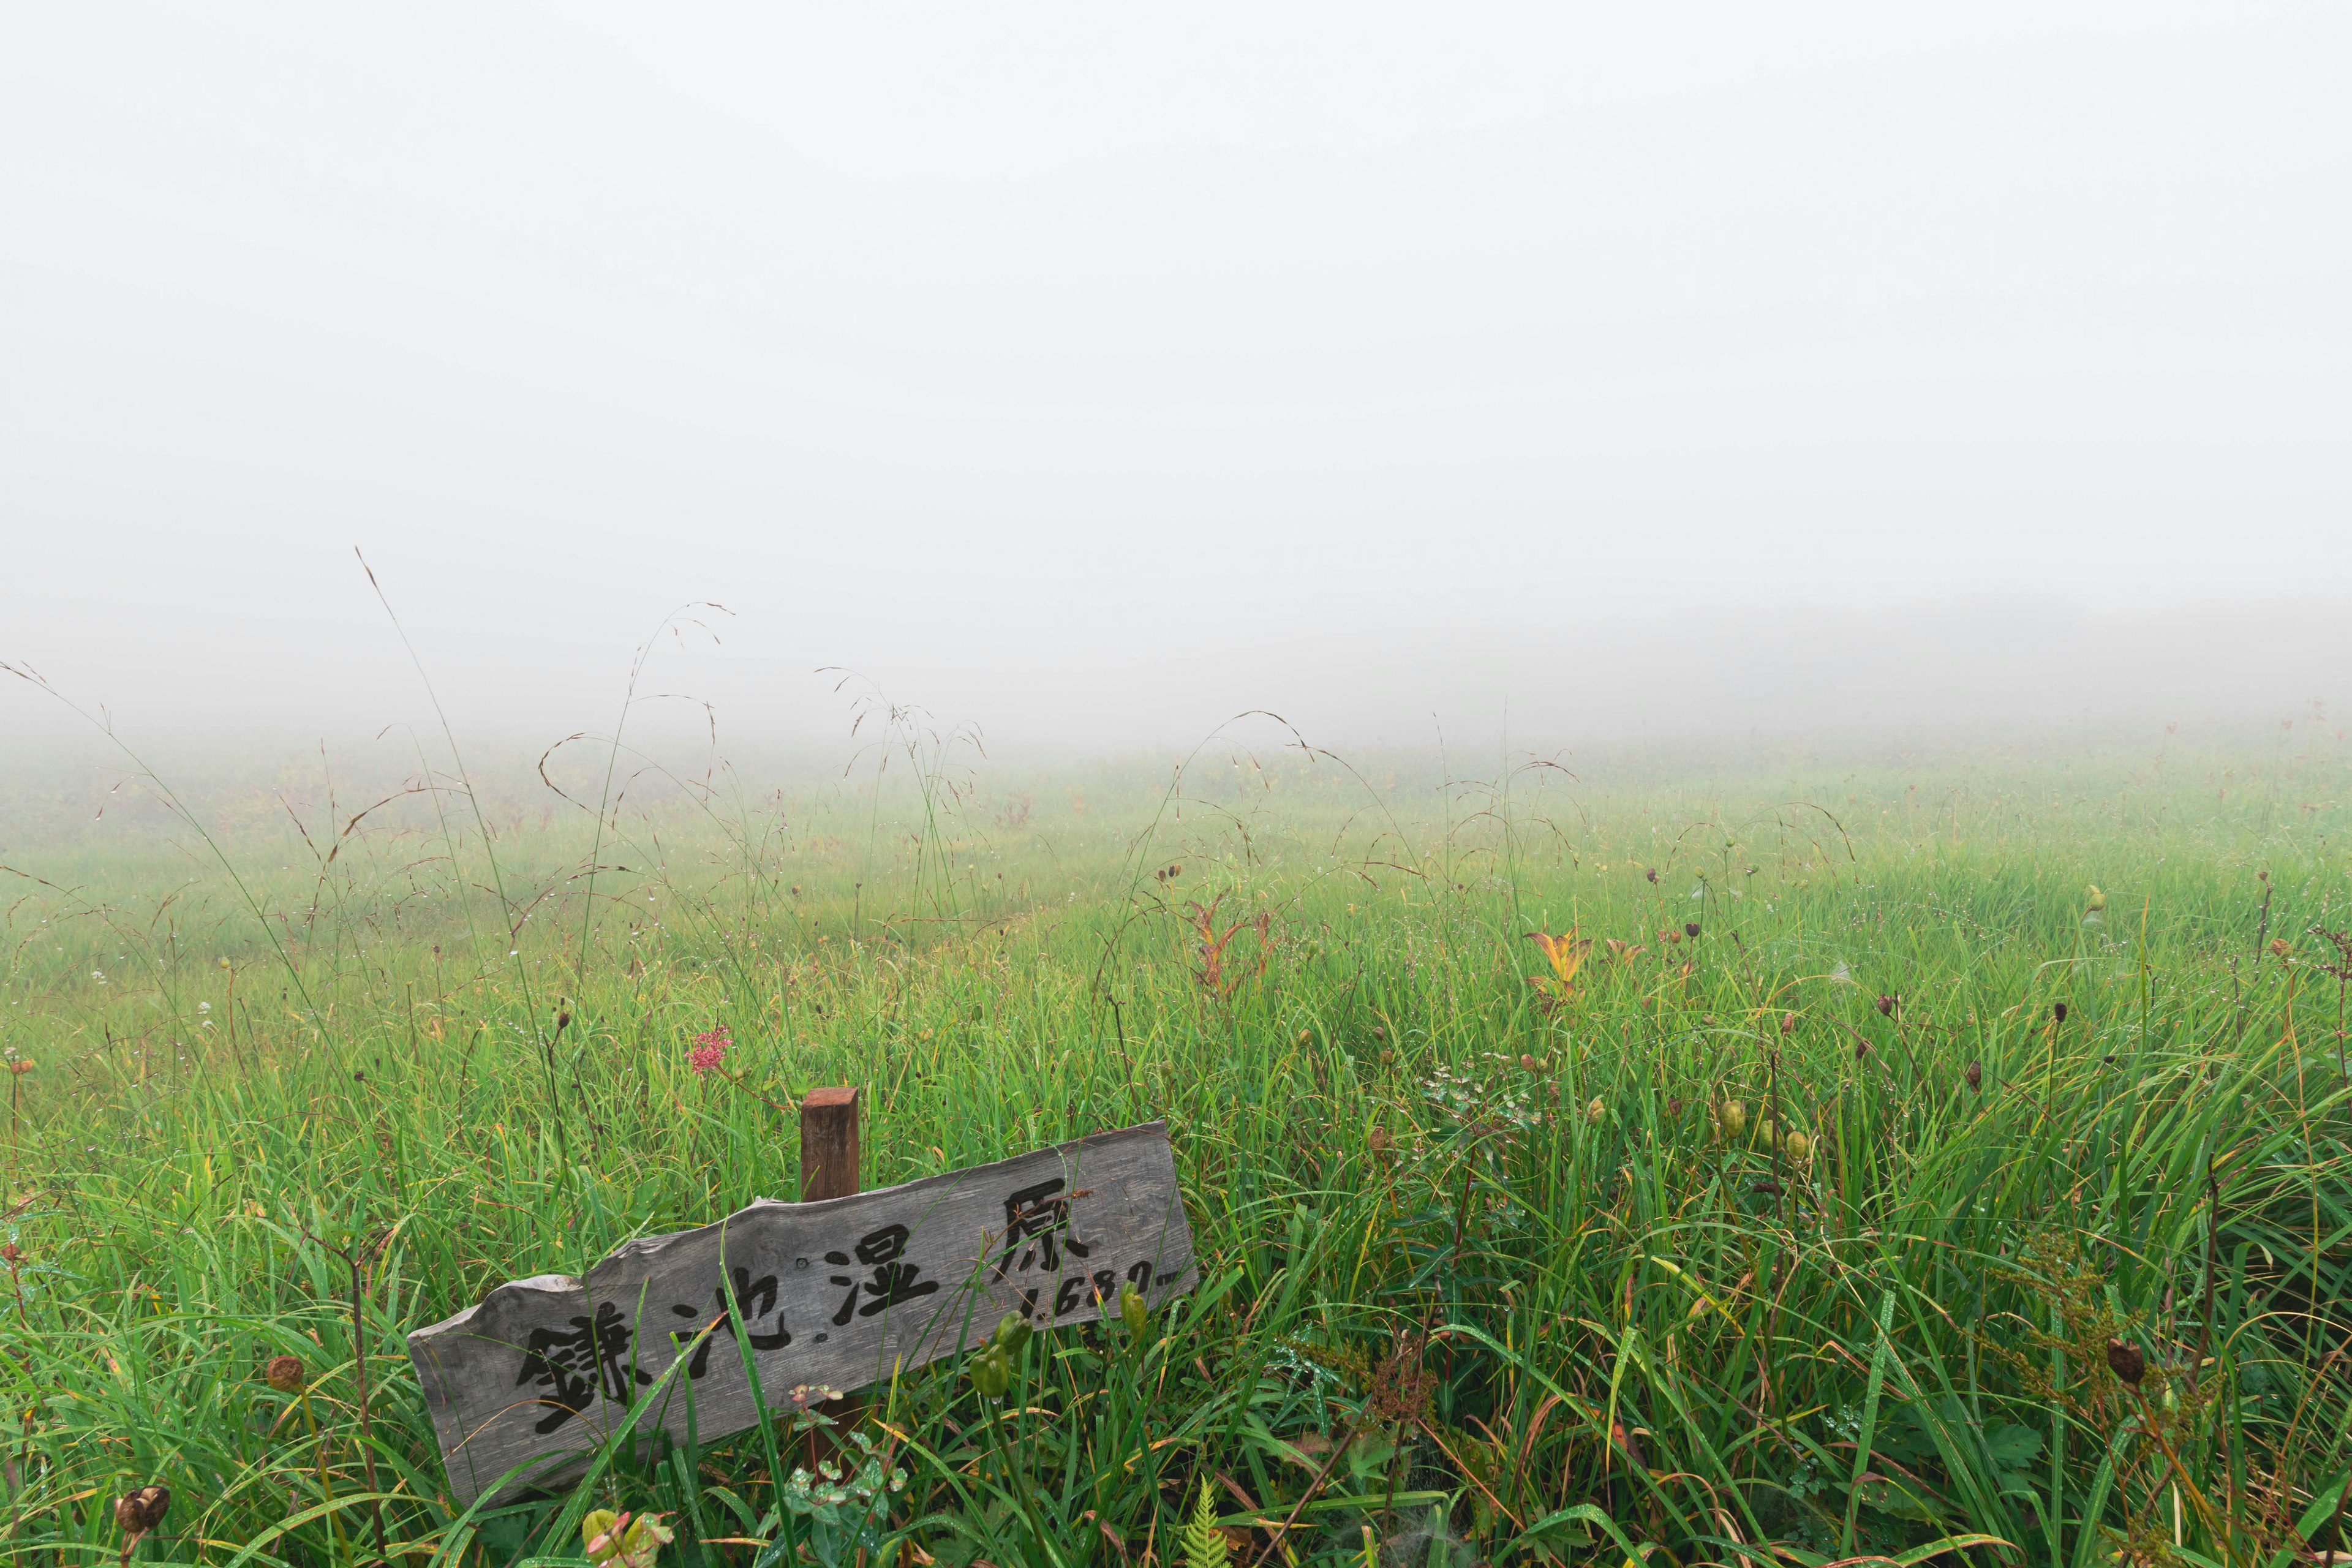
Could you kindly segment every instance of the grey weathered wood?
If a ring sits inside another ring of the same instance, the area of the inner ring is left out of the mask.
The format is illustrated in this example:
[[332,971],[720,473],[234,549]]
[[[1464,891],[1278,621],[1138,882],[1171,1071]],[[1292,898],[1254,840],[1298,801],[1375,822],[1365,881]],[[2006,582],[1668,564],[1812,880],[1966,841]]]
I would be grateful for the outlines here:
[[710,1442],[757,1425],[753,1398],[719,1292],[722,1274],[731,1278],[762,1390],[772,1409],[798,1384],[858,1388],[982,1343],[1005,1311],[1024,1311],[1039,1328],[1092,1321],[1116,1310],[1117,1286],[1134,1279],[1155,1308],[1199,1282],[1164,1122],[1155,1122],[857,1195],[793,1205],[761,1199],[714,1226],[629,1242],[593,1268],[584,1279],[545,1274],[497,1287],[481,1304],[409,1335],[408,1344],[446,1463],[452,1501],[463,1507],[520,1465],[507,1492],[576,1474],[588,1453],[622,1431],[687,1433],[689,1398],[698,1439]]

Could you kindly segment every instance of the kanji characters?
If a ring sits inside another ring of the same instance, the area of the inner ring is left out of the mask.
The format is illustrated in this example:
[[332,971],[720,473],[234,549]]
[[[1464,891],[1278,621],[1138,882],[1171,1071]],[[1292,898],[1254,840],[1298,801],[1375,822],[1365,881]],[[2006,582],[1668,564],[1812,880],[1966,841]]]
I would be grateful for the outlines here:
[[[937,1292],[937,1281],[919,1280],[919,1266],[901,1261],[910,1233],[905,1226],[893,1224],[868,1234],[856,1247],[856,1262],[871,1267],[872,1277],[862,1283],[850,1275],[837,1274],[828,1277],[832,1285],[847,1287],[847,1293],[831,1321],[835,1326],[846,1326],[854,1315],[867,1318],[895,1304]],[[829,1250],[824,1259],[836,1267],[848,1267],[852,1261],[848,1254]],[[862,1307],[857,1305],[861,1290],[869,1298]]]
[[[777,1311],[778,1279],[772,1273],[751,1280],[748,1268],[731,1269],[733,1300],[747,1330]],[[718,1321],[709,1335],[703,1337],[687,1368],[689,1378],[700,1380],[708,1369],[711,1350],[719,1335],[734,1336],[734,1325],[727,1306],[728,1289],[722,1285],[713,1289]],[[670,1334],[673,1342],[683,1345],[702,1332],[698,1323],[708,1321],[703,1310],[688,1305],[673,1305],[669,1310],[674,1316],[696,1321],[698,1326],[675,1328]],[[780,1319],[772,1332],[747,1332],[747,1342],[754,1351],[768,1351],[790,1345],[793,1337]]]
[[[1066,1184],[1057,1177],[1014,1191],[1004,1201],[1006,1229],[994,1276],[1001,1281],[1012,1268],[1028,1269],[1042,1249],[1044,1268],[1057,1272],[1061,1268],[1060,1250],[1065,1249],[1081,1260],[1090,1256],[1089,1247],[1070,1234],[1069,1197],[1060,1195]],[[1016,1251],[1021,1254],[1017,1264],[1013,1261]]]
[[599,1304],[593,1321],[585,1316],[570,1318],[568,1330],[534,1328],[525,1342],[525,1355],[514,1384],[529,1384],[551,1390],[535,1402],[551,1407],[551,1412],[534,1425],[541,1436],[556,1431],[580,1413],[591,1394],[600,1390],[607,1400],[626,1404],[634,1386],[649,1384],[654,1380],[630,1361],[631,1334],[627,1322],[614,1303]]

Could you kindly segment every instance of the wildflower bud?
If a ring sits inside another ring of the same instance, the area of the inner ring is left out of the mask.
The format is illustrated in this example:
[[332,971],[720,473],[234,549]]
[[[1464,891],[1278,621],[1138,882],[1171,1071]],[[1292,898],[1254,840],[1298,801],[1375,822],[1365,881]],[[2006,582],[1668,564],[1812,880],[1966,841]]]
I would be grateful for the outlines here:
[[1667,1102],[1667,1114],[1670,1120],[1678,1119],[1683,1110],[1683,1101],[1677,1097],[1670,1097]]
[[571,1019],[571,1015],[568,1010],[560,1010],[556,1017],[555,1029],[556,1033],[560,1035],[568,1026]]
[[635,1514],[600,1510],[586,1514],[581,1525],[587,1558],[597,1568],[652,1568],[661,1547],[674,1539],[674,1531],[666,1525],[661,1515],[653,1513]]
[[172,1494],[166,1488],[149,1484],[126,1494],[115,1503],[114,1512],[117,1524],[125,1533],[135,1536],[151,1532],[160,1525],[169,1508]]
[[1982,1076],[1981,1063],[1972,1058],[1966,1066],[1964,1076],[1968,1086],[1972,1091],[1980,1090]]
[[12,1074],[20,1075],[35,1070],[36,1063],[30,1059],[18,1059],[8,1062],[8,1069]]
[[2095,884],[2086,888],[2086,912],[2103,910],[2106,902],[2106,895]]
[[1518,1060],[1524,1071],[1531,1073],[1537,1070],[1538,1063],[1531,1055],[1522,1054]]
[[1312,1034],[1310,1029],[1303,1027],[1298,1032],[1297,1037],[1297,1044],[1303,1047],[1311,1043]]
[[2051,1013],[2053,1022],[2063,1025],[2066,1020],[2068,1014],[2068,1007],[2065,1002],[2060,1001],[2053,1004]]
[[1139,1344],[1150,1328],[1150,1310],[1142,1293],[1131,1282],[1121,1285],[1118,1299],[1118,1314],[1131,1340]]
[[1390,1152],[1391,1145],[1391,1136],[1385,1128],[1375,1126],[1369,1131],[1367,1142],[1369,1149],[1377,1157],[1385,1158]]
[[1380,1054],[1380,1061],[1384,1066],[1389,1066],[1393,1064],[1395,1060],[1395,1053],[1393,1049],[1383,1049]]
[[1370,1032],[1375,1041],[1382,1041],[1386,1038],[1384,1026],[1375,1026]]
[[1009,1359],[999,1347],[992,1345],[973,1359],[971,1374],[975,1389],[983,1398],[994,1400],[1003,1398],[1010,1385],[1011,1371]]
[[1812,1144],[1809,1136],[1801,1131],[1790,1131],[1785,1139],[1785,1152],[1791,1161],[1802,1161],[1809,1156]]
[[2145,1357],[2139,1349],[2118,1339],[2110,1338],[2106,1347],[2106,1359],[2115,1374],[2126,1384],[2137,1388],[2147,1373]]
[[2284,960],[2289,956],[2290,945],[2284,938],[2273,939],[2269,950],[2276,956]]
[[228,970],[232,967],[231,960],[224,956],[217,960],[217,966],[224,971]]
[[1797,1027],[1798,1022],[1797,1016],[1792,1012],[1784,1014],[1780,1025],[1780,1032],[1784,1036],[1792,1034]]
[[1602,1099],[1596,1096],[1586,1107],[1586,1119],[1590,1124],[1598,1125],[1604,1120],[1606,1109]]
[[1741,1135],[1747,1126],[1747,1114],[1743,1102],[1735,1100],[1723,1102],[1717,1111],[1717,1122],[1727,1139],[1736,1139]]
[[1853,1057],[1858,1061],[1864,1059],[1869,1055],[1870,1047],[1867,1041],[1858,1039],[1853,1047]]
[[290,1394],[301,1393],[306,1382],[305,1368],[300,1359],[292,1355],[280,1355],[271,1359],[265,1367],[264,1377],[268,1386],[278,1392]]
[[1654,884],[1659,882],[1659,875],[1655,868],[1649,868],[1645,874],[1647,882]]
[[1891,994],[1880,994],[1876,998],[1876,1009],[1884,1016],[1891,1016],[1897,1005],[1898,997]]
[[1685,922],[1684,929],[1685,934],[1695,941],[1700,934],[1700,926],[1697,921]]

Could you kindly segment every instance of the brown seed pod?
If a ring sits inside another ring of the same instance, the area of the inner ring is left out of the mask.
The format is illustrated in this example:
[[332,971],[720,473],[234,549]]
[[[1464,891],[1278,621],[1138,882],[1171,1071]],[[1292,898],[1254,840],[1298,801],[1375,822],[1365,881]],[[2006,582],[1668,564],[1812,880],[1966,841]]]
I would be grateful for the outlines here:
[[153,1484],[135,1489],[118,1500],[114,1511],[118,1526],[130,1535],[142,1535],[154,1530],[162,1521],[169,1508],[172,1496],[168,1489]]
[[2065,1023],[2068,1014],[2067,1003],[2061,1001],[2053,1004],[2051,1013],[2054,1022],[2060,1024]]
[[1685,936],[1695,940],[1700,935],[1701,927],[1697,921],[1685,922],[1684,929]]
[[1780,1033],[1785,1036],[1794,1032],[1798,1025],[1797,1016],[1791,1012],[1784,1014],[1780,1025]]
[[280,1355],[271,1359],[265,1367],[264,1375],[267,1384],[274,1390],[289,1394],[300,1393],[306,1384],[305,1367],[300,1358],[291,1355]]
[[1899,999],[1895,994],[1881,994],[1876,998],[1876,1009],[1884,1016],[1891,1016],[1895,1010]]
[[1967,1064],[1964,1076],[1969,1088],[1972,1090],[1980,1090],[1982,1075],[1981,1062],[1972,1059]]
[[2106,1345],[2106,1359],[2115,1374],[2126,1384],[2136,1388],[2141,1384],[2146,1373],[2146,1358],[2139,1349],[2118,1339],[2110,1338]]

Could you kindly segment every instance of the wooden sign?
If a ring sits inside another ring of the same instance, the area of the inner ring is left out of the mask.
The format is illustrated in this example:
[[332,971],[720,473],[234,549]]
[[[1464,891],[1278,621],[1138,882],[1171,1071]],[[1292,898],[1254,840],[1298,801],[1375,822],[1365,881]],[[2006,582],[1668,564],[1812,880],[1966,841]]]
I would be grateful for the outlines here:
[[854,1389],[982,1344],[1005,1312],[1020,1312],[1040,1329],[1115,1315],[1120,1285],[1133,1282],[1155,1308],[1199,1282],[1165,1125],[1157,1121],[870,1193],[795,1205],[763,1199],[712,1226],[626,1243],[582,1279],[544,1274],[499,1286],[480,1303],[407,1339],[442,1452],[453,1502],[464,1507],[520,1464],[530,1464],[505,1491],[562,1480],[635,1415],[635,1434],[687,1434],[689,1403],[698,1440],[709,1443],[758,1425],[724,1290],[730,1289],[765,1398],[773,1410],[797,1384]]

